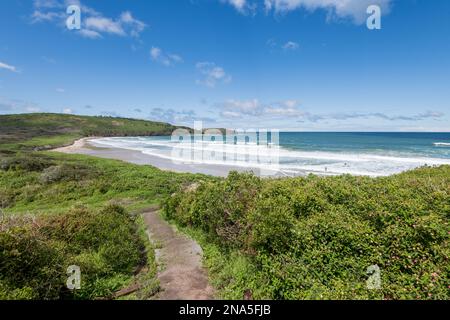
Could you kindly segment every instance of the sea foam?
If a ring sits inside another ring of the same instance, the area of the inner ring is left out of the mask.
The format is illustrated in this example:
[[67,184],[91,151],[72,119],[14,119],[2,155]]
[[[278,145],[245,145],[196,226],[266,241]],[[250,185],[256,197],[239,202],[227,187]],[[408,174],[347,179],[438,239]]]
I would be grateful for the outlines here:
[[[203,141],[196,143],[183,143],[175,142],[163,137],[159,138],[141,138],[105,138],[93,140],[94,144],[137,151],[177,163],[181,163],[235,166],[243,168],[256,168],[271,171],[277,171],[285,175],[292,176],[313,173],[331,175],[347,174],[373,176],[387,176],[427,165],[435,166],[445,164],[450,165],[450,159],[443,158],[419,156],[412,154],[397,153],[389,150],[373,152],[365,151],[322,151],[306,150],[308,151],[290,149],[286,147],[273,145],[260,145],[253,143],[245,143],[227,144],[220,141]],[[448,143],[437,143],[441,145],[450,146]]]

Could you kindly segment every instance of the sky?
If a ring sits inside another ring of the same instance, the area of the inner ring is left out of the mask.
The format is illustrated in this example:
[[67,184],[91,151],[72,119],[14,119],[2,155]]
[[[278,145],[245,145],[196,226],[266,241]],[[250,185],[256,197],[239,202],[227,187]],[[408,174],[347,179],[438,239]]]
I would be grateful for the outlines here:
[[[139,0],[120,1],[116,0],[3,0],[0,6],[0,114],[50,112],[89,115],[118,116],[163,121],[192,127],[195,121],[203,121],[205,127],[250,128],[278,129],[288,131],[450,131],[450,1],[444,0]],[[69,30],[66,25],[68,6],[74,4],[81,8],[81,30]],[[381,8],[381,29],[370,30],[367,26],[367,7],[374,4]]]

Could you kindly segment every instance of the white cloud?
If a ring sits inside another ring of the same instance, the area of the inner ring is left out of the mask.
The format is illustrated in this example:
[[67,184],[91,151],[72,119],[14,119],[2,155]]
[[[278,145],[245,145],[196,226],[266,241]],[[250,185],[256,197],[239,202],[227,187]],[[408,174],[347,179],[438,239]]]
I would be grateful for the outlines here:
[[244,11],[247,5],[247,1],[245,0],[227,0],[225,1],[234,7],[239,11],[242,12]]
[[156,60],[159,59],[162,53],[162,50],[160,48],[156,47],[152,47],[152,50],[151,48],[150,52],[152,59]]
[[56,8],[61,6],[62,4],[60,1],[56,0],[34,0],[34,6],[37,8]]
[[219,106],[223,109],[221,116],[225,118],[257,117],[260,118],[289,118],[302,115],[302,112],[298,109],[299,103],[295,100],[291,100],[270,104],[262,104],[256,98],[251,100],[229,100]]
[[80,31],[79,29],[79,34],[84,37],[86,38],[93,39],[101,38],[102,37],[100,33],[96,31],[85,29],[81,29]]
[[119,36],[123,36],[138,37],[146,29],[147,25],[143,22],[133,17],[131,11],[125,11],[120,14],[118,18],[113,18],[105,16],[94,9],[84,5],[79,0],[67,0],[63,1],[49,0],[34,0],[34,11],[31,16],[31,23],[46,22],[54,22],[61,27],[65,27],[65,21],[67,17],[65,9],[68,5],[73,4],[80,6],[82,15],[82,23],[81,30],[77,33],[85,38],[96,39],[101,38],[103,34],[107,34]]
[[256,11],[258,7],[257,3],[253,0],[220,0],[221,2],[226,3],[232,6],[241,14],[246,15],[250,14],[252,15],[256,14]]
[[161,49],[157,47],[152,47],[150,51],[150,56],[153,61],[163,64],[165,66],[172,66],[179,63],[182,63],[183,61],[182,57],[176,54],[167,54]]
[[35,10],[31,16],[31,21],[32,23],[45,22],[50,22],[58,19],[62,19],[66,16],[62,13],[54,12],[44,12],[39,10]]
[[70,108],[64,108],[63,111],[64,114],[73,114],[73,110]]
[[178,63],[182,63],[183,62],[183,58],[180,56],[176,54],[168,54],[169,59],[170,59],[174,62]]
[[382,13],[388,13],[389,11],[392,0],[264,0],[265,8],[267,12],[274,11],[277,13],[284,13],[301,8],[311,11],[322,9],[327,11],[329,15],[329,18],[335,17],[340,18],[351,18],[355,23],[360,24],[364,23],[366,21],[367,15],[366,11],[368,6],[373,5],[379,5],[382,9]]
[[121,23],[123,24],[131,27],[130,34],[133,37],[139,37],[139,34],[144,31],[147,26],[145,23],[139,20],[135,19],[130,11],[126,11],[121,14],[120,19]]
[[280,43],[275,39],[272,38],[266,41],[266,45],[272,50],[275,51],[282,50],[287,52],[288,51],[297,51],[300,47],[299,43],[298,43],[294,41],[288,41],[283,44]]
[[432,120],[436,121],[442,119],[445,115],[444,113],[437,111],[427,111],[418,114],[408,115],[390,115],[382,112],[362,113],[355,112],[349,113],[343,112],[339,113],[323,114],[314,114],[306,112],[301,115],[302,116],[301,123],[305,120],[312,122],[317,122],[330,120],[339,121],[346,121],[354,119],[360,120],[363,119],[377,119],[385,121],[392,121],[397,122],[404,121],[415,122],[427,120]]
[[214,63],[210,62],[200,62],[195,65],[197,69],[202,75],[204,79],[197,80],[197,84],[204,85],[208,87],[213,88],[219,83],[223,83],[223,84],[231,82],[232,78],[230,74],[229,76],[222,67],[218,66]]
[[256,13],[257,9],[263,7],[266,13],[274,12],[276,14],[282,14],[302,8],[312,12],[319,9],[328,11],[328,20],[336,19],[349,18],[357,24],[361,24],[365,22],[367,18],[366,9],[371,5],[378,5],[381,7],[383,15],[389,13],[390,7],[393,0],[219,0],[222,2],[227,3],[235,8],[239,13],[246,14],[249,12]]
[[103,17],[90,17],[85,19],[84,20],[84,26],[87,30],[92,31],[107,33],[109,33],[121,36],[125,36],[126,34],[120,22],[118,21],[113,21],[112,19]]
[[386,122],[409,122],[432,121],[438,121],[443,119],[447,115],[439,111],[430,110],[416,114],[404,115],[392,115],[380,112],[369,112],[365,113],[351,112],[350,113],[344,112],[325,114],[317,114],[308,112],[300,109],[300,103],[296,100],[289,100],[268,104],[261,103],[255,98],[250,100],[229,100],[217,106],[221,109],[220,115],[223,118],[234,120],[239,119],[244,119],[247,121],[276,120],[317,123],[330,121],[345,122],[352,120],[377,119]]
[[9,71],[17,73],[18,71],[16,67],[2,62],[0,62],[0,69],[4,69]]
[[[98,32],[114,34],[120,36],[124,36],[129,35],[133,37],[138,37],[141,32],[146,28],[146,24],[139,20],[135,19],[130,11],[125,11],[120,15],[119,19],[116,20],[99,15],[92,16],[87,18],[84,25],[86,31],[94,31]],[[124,29],[129,29],[128,32]]]
[[143,22],[134,18],[131,12],[129,11],[122,12],[118,19],[114,19],[106,17],[94,11],[91,16],[84,20],[83,30],[91,31],[90,36],[94,35],[92,31],[99,33],[107,33],[120,36],[129,36],[137,38],[146,28],[148,26]]
[[298,101],[294,100],[288,100],[280,103],[272,104],[264,108],[264,114],[267,115],[274,116],[289,117],[298,116],[302,114],[302,112],[298,109],[299,103]]
[[197,115],[194,110],[184,110],[180,111],[169,108],[170,109],[157,108],[153,108],[150,113],[149,119],[159,121],[175,124],[184,124],[191,125],[195,121],[202,121],[206,122],[211,123],[215,121],[214,119]]
[[222,117],[227,118],[241,118],[242,116],[243,115],[238,112],[230,111],[223,111],[221,114]]
[[290,51],[294,51],[298,49],[299,49],[299,44],[295,42],[291,41],[289,41],[283,45],[282,48],[285,50]]
[[80,5],[79,2],[75,1],[65,0],[67,1],[49,0],[34,0],[33,5],[35,9],[31,16],[31,23],[60,21],[61,26],[63,21],[64,21],[66,17],[65,10],[67,6],[71,4],[75,4]]
[[135,22],[135,20],[132,15],[131,12],[127,11],[125,12],[123,12],[120,17],[120,20],[125,23],[129,23],[131,24]]
[[245,115],[249,115],[256,116],[261,114],[261,105],[257,99],[247,100],[234,100],[232,99],[225,102],[222,107],[226,110],[222,114],[222,116],[226,116],[237,117]]

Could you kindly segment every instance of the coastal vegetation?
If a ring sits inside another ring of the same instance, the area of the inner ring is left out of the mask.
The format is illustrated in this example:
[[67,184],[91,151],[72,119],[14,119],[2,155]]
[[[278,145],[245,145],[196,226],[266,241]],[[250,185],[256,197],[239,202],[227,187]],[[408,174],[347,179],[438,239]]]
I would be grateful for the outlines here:
[[[164,209],[165,216],[179,225],[200,241],[206,251],[206,260],[214,285],[219,288],[222,299],[241,299],[246,296],[256,299],[450,299],[449,227],[450,207],[450,166],[433,167],[426,167],[394,176],[379,178],[358,177],[347,175],[336,177],[323,177],[313,176],[285,179],[262,179],[250,174],[231,173],[228,178],[218,181],[204,181],[194,190],[182,190],[166,199]],[[373,286],[373,280],[378,280],[378,286]]]
[[94,117],[73,115],[51,114],[39,114],[7,115],[0,116],[0,145],[2,150],[8,149],[19,150],[46,150],[70,144],[75,140],[83,137],[96,136],[143,136],[170,135],[177,127],[165,123],[141,120],[111,117]]
[[[143,282],[143,290],[128,298],[149,299],[158,289],[154,249],[147,239],[139,211],[161,204],[165,217],[200,242],[212,282],[222,298],[285,299],[450,299],[449,227],[450,205],[450,166],[426,167],[389,177],[375,178],[349,176],[331,177],[312,176],[282,179],[262,179],[250,174],[232,173],[225,179],[201,175],[183,174],[162,171],[150,166],[140,166],[118,161],[78,155],[67,155],[44,150],[68,144],[81,137],[169,134],[174,127],[167,124],[127,119],[44,114],[0,116],[0,299],[83,299],[112,298],[115,292],[138,280]],[[75,291],[66,289],[67,269],[71,264],[82,268],[82,289]],[[367,272],[379,268],[381,285],[369,288],[367,281],[377,274]]]
[[[169,133],[170,125],[124,119],[98,118],[58,115],[21,115],[17,116],[0,116],[1,129],[0,160],[0,299],[84,299],[111,298],[115,292],[136,281],[141,281],[142,289],[135,298],[143,299],[150,298],[158,289],[153,247],[147,240],[139,212],[158,203],[182,185],[188,185],[202,176],[164,172],[149,166],[138,166],[118,161],[75,155],[68,155],[51,152],[34,151],[73,142],[75,139],[92,134],[117,135],[141,135]],[[80,290],[71,291],[66,288],[67,268],[72,265],[78,265],[82,271],[82,285]],[[112,123],[123,123],[122,127]]]

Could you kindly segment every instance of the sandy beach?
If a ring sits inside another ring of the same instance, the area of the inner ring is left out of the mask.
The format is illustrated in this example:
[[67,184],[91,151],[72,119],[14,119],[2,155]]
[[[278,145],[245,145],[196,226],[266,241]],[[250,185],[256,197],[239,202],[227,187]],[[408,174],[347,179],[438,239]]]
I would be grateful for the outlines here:
[[[70,154],[79,154],[93,156],[102,158],[119,160],[140,165],[150,165],[166,171],[182,173],[206,174],[221,177],[227,177],[230,171],[247,172],[252,172],[259,176],[263,176],[258,168],[254,168],[234,166],[204,164],[182,163],[176,163],[171,160],[155,156],[145,154],[141,152],[127,149],[115,148],[110,148],[102,146],[92,141],[99,138],[90,137],[92,138],[85,138],[75,141],[72,145],[55,149],[52,151]],[[273,171],[272,177],[282,177],[287,175],[280,172]]]
[[[281,151],[274,160],[280,162],[273,162],[274,165],[266,164],[253,159],[236,161],[233,156],[235,151],[231,150],[230,154],[226,154],[226,158],[220,159],[221,149],[208,145],[202,149],[194,146],[192,150],[207,150],[201,157],[195,158],[189,152],[187,159],[179,154],[171,154],[167,149],[173,148],[163,139],[153,141],[148,149],[149,142],[143,138],[119,138],[115,139],[95,137],[76,140],[72,145],[56,149],[58,152],[87,155],[104,158],[115,159],[140,165],[150,165],[166,171],[204,174],[222,177],[226,177],[231,171],[246,172],[253,172],[256,176],[272,178],[304,176],[311,174],[322,176],[333,176],[345,174],[376,177],[396,174],[423,166],[437,166],[450,163],[448,159],[434,158],[426,154],[421,157],[415,154],[397,155],[397,151],[387,150],[382,154],[358,151],[357,147],[353,150],[342,152],[299,151],[286,148]],[[240,155],[255,155],[255,149],[244,149]],[[423,149],[430,154],[439,151],[444,154],[445,150],[430,150],[427,144]],[[211,161],[210,152],[219,152],[219,157]],[[268,153],[263,149],[261,153],[267,157]],[[164,152],[159,151],[164,148]]]

